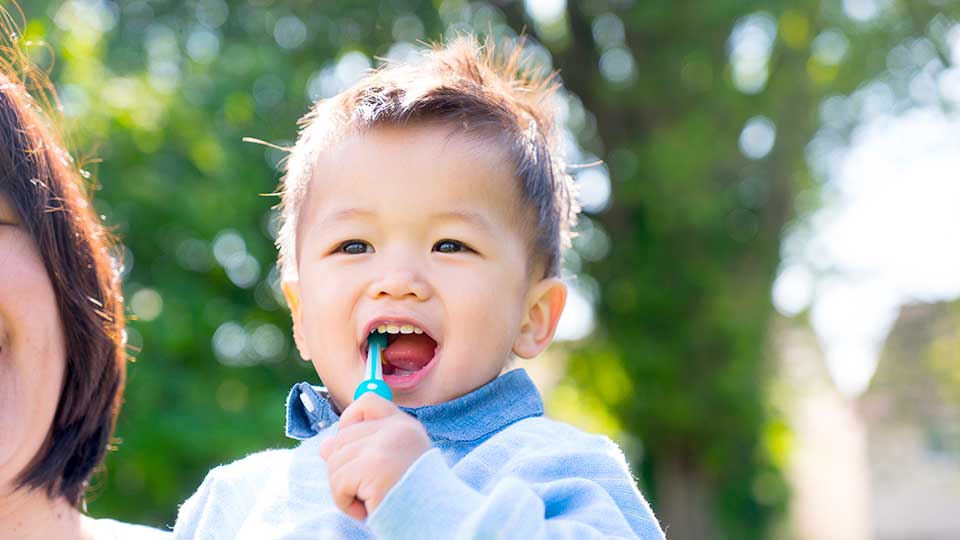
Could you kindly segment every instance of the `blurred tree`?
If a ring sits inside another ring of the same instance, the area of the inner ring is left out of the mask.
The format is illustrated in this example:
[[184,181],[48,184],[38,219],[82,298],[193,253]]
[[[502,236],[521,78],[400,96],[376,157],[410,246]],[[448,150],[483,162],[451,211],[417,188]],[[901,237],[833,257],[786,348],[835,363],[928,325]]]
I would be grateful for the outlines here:
[[[640,465],[656,510],[671,539],[758,538],[774,534],[771,520],[787,503],[788,491],[779,471],[786,456],[786,427],[766,399],[773,363],[769,362],[766,335],[772,311],[769,293],[777,269],[784,226],[816,207],[816,179],[824,180],[824,171],[815,167],[843,145],[860,121],[915,104],[918,84],[933,85],[933,102],[937,101],[936,77],[945,71],[958,29],[940,2],[900,2],[892,1],[568,2],[564,11],[542,13],[507,2],[504,8],[514,29],[528,24],[550,49],[568,90],[579,96],[591,119],[580,133],[582,144],[607,162],[613,182],[613,202],[586,231],[580,247],[596,241],[599,229],[609,235],[609,253],[600,261],[581,250],[588,291],[597,283],[599,330],[574,353],[569,370],[579,401],[602,404],[626,437],[637,437],[632,463]],[[878,83],[891,106],[880,107],[870,98],[869,83]]]
[[[573,161],[605,160],[606,166],[579,169],[587,213],[567,269],[581,274],[575,285],[596,302],[598,329],[573,352],[567,388],[611,417],[671,539],[764,537],[788,497],[779,470],[784,455],[782,423],[767,408],[765,394],[770,365],[765,361],[770,286],[777,267],[781,232],[798,208],[793,202],[798,191],[815,188],[805,156],[825,96],[848,93],[886,69],[890,48],[922,38],[932,42],[935,57],[945,55],[945,30],[954,26],[933,2],[780,1],[636,2],[631,0],[430,2],[407,0],[338,2],[186,0],[31,2],[26,5],[25,38],[54,45],[31,48],[39,63],[52,66],[76,149],[90,150],[101,161],[93,171],[102,186],[96,205],[125,243],[126,294],[131,315],[129,346],[138,363],[131,366],[125,407],[118,428],[122,452],[110,456],[92,513],[160,525],[173,523],[177,505],[193,491],[209,467],[268,446],[287,446],[280,425],[286,389],[296,381],[316,378],[309,366],[297,362],[273,267],[274,200],[257,195],[273,192],[283,151],[240,142],[247,135],[283,145],[295,139],[295,122],[313,100],[334,95],[375,63],[373,57],[406,58],[417,40],[469,29],[509,37],[528,27],[532,59],[560,69],[569,93],[562,96]],[[857,125],[855,109],[836,140]]]

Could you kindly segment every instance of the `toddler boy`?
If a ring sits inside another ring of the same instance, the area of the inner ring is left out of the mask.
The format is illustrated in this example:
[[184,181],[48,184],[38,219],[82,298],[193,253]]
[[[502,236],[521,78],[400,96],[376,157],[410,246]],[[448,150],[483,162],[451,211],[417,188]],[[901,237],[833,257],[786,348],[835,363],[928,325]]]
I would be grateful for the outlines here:
[[[295,340],[302,357],[312,362],[326,389],[302,383],[293,388],[287,406],[287,435],[304,441],[297,449],[265,451],[211,471],[197,492],[182,506],[174,532],[177,538],[312,539],[634,538],[661,539],[664,535],[634,482],[620,449],[606,437],[591,435],[544,417],[542,400],[524,370],[503,371],[513,357],[534,358],[550,344],[566,298],[566,287],[558,277],[561,254],[577,212],[570,181],[557,156],[549,98],[556,87],[554,80],[523,75],[518,48],[504,57],[468,36],[426,53],[421,63],[382,67],[336,97],[319,102],[301,122],[301,134],[289,157],[282,192],[282,226],[278,239],[283,288],[292,314]],[[395,401],[369,393],[354,401],[354,390],[365,375],[367,337],[372,333],[387,333],[383,372]]]

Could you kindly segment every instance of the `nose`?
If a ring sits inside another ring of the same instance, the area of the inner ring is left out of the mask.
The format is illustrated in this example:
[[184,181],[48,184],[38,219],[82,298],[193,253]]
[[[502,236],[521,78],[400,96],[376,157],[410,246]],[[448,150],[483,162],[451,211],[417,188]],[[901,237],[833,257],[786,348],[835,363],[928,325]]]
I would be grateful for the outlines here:
[[374,299],[385,298],[417,300],[421,301],[426,300],[432,295],[432,289],[419,271],[408,269],[391,269],[385,271],[380,278],[371,283],[369,290],[369,296]]

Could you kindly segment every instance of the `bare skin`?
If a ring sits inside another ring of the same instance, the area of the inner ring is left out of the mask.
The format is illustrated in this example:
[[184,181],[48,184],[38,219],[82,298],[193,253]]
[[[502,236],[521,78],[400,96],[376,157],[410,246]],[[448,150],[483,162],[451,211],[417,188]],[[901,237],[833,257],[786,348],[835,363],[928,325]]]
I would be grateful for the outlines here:
[[16,488],[16,480],[40,452],[47,437],[55,414],[66,365],[66,346],[53,289],[38,251],[8,200],[0,194],[0,434],[0,524],[3,540],[92,540],[92,521],[61,497],[50,499],[44,489]]
[[50,499],[44,490],[21,490],[0,494],[0,530],[4,531],[4,540],[95,540],[91,520],[71,505],[62,497]]

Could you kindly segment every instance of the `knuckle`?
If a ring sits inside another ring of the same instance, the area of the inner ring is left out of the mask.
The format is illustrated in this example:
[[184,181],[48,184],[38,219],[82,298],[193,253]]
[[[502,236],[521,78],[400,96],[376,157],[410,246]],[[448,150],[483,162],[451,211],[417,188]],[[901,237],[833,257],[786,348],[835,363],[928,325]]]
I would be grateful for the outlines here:
[[331,490],[335,497],[342,496],[346,491],[346,484],[347,480],[344,472],[341,468],[337,470],[333,471],[329,479]]
[[376,405],[376,401],[374,400],[380,397],[375,394],[371,392],[363,395],[357,400],[358,408],[366,410]]
[[397,428],[400,435],[411,437],[415,437],[419,436],[423,429],[419,422],[411,418],[408,418],[398,424]]
[[328,482],[332,492],[335,496],[340,490],[341,472],[335,468],[331,467],[328,474]]
[[390,460],[387,453],[383,452],[379,452],[371,456],[370,455],[371,466],[371,470],[384,471],[388,468],[390,464]]

